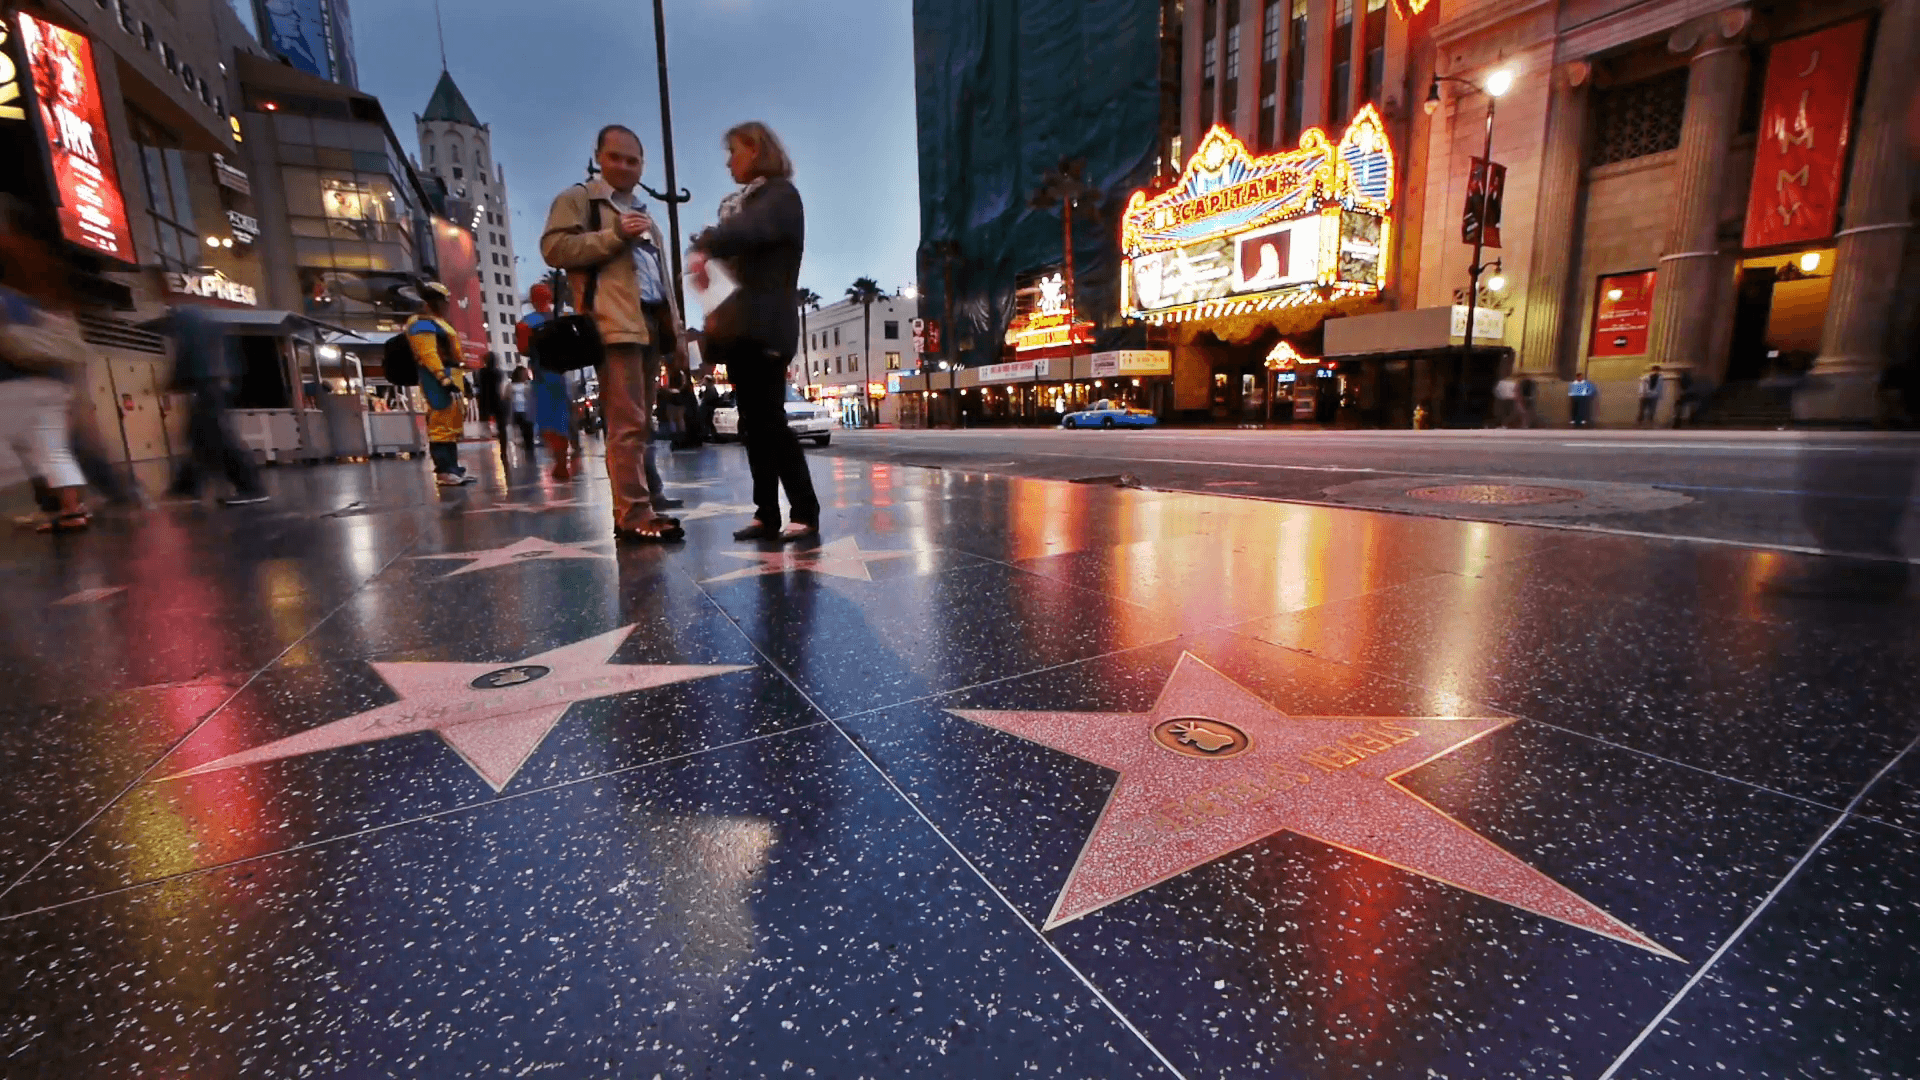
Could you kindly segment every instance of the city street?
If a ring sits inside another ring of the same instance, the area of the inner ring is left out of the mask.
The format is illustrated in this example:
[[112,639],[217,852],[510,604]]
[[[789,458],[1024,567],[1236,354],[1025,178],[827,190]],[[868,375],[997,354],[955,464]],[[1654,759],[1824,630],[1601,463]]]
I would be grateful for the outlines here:
[[[1575,529],[1675,537],[1788,549],[1920,557],[1920,515],[1904,512],[1915,503],[1914,466],[1920,455],[1920,433],[1556,430],[1389,431],[1077,430],[1011,428],[961,431],[878,430],[838,433],[836,453],[899,464],[1058,479],[1136,484],[1149,488],[1300,502],[1333,503],[1479,520],[1517,521]],[[1876,536],[1904,513],[1897,548]]]

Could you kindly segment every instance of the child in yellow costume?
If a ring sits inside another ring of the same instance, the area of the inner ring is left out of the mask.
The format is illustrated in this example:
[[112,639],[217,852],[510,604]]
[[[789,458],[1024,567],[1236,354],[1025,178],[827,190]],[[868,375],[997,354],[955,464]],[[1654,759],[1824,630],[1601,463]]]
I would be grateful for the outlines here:
[[478,481],[458,463],[458,444],[464,430],[465,412],[460,397],[461,378],[458,365],[462,352],[460,335],[446,319],[451,303],[450,291],[439,282],[428,282],[420,288],[427,310],[409,321],[406,332],[420,371],[420,387],[428,405],[427,424],[430,456],[434,467],[436,483],[441,486],[457,486]]

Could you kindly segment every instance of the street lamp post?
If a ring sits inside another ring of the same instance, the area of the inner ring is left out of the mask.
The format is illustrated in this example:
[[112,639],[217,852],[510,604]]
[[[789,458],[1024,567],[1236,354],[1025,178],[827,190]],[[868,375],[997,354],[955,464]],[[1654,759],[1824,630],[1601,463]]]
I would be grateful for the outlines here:
[[1482,160],[1485,171],[1482,184],[1470,268],[1470,285],[1464,333],[1461,378],[1466,378],[1474,338],[1480,277],[1488,267],[1482,263],[1487,216],[1492,191],[1493,163],[1491,159],[1491,138],[1498,99],[1511,89],[1513,78],[1512,71],[1502,69],[1491,72],[1484,85],[1462,78],[1433,74],[1428,97],[1424,106],[1429,116],[1436,111],[1440,103],[1440,82],[1458,83],[1485,93],[1488,98],[1484,135]]

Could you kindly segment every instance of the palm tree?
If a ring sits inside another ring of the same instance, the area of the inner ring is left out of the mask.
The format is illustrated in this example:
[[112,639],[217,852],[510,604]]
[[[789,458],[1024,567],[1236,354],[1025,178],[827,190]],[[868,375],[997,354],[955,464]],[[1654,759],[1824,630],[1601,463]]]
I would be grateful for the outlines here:
[[863,367],[865,374],[871,375],[870,339],[871,327],[871,305],[885,295],[876,281],[869,277],[860,277],[846,290],[846,298],[863,306],[863,349],[865,356]]
[[[807,324],[807,314],[809,310],[818,311],[822,297],[809,288],[801,287],[796,290],[795,301],[800,313],[803,349],[803,368],[810,366],[810,340]],[[810,378],[810,368],[808,372]]]

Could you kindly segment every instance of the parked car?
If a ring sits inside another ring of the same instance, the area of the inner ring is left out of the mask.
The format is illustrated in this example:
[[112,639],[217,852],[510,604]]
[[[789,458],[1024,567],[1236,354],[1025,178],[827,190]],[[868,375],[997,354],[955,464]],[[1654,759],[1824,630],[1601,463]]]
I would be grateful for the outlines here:
[[[800,438],[810,438],[819,446],[829,445],[835,421],[831,412],[825,408],[805,399],[794,387],[787,386],[785,406],[790,427]],[[725,396],[712,414],[715,441],[725,441],[739,438],[739,416],[733,395]]]
[[1157,423],[1156,417],[1149,411],[1132,407],[1106,399],[1102,399],[1093,403],[1089,408],[1064,415],[1060,424],[1064,428],[1101,427],[1107,428],[1122,427],[1151,427]]

